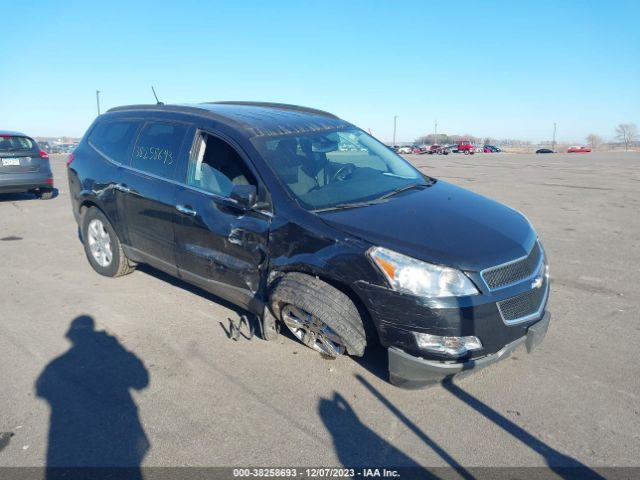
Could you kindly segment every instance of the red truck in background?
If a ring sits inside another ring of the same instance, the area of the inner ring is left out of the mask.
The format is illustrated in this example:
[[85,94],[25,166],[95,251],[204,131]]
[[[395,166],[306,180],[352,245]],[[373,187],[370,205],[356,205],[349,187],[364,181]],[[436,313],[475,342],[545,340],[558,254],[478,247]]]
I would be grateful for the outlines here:
[[457,146],[457,150],[459,153],[463,153],[466,155],[470,154],[474,154],[475,150],[475,146],[469,141],[465,140],[461,141],[458,141]]
[[589,147],[579,146],[572,146],[568,148],[567,152],[570,153],[588,153],[592,151]]

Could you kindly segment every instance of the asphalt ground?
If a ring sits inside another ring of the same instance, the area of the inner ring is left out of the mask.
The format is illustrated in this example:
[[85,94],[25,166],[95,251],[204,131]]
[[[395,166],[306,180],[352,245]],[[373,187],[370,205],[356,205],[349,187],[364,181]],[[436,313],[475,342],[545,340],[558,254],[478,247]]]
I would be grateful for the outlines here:
[[449,385],[414,391],[398,389],[386,381],[386,353],[373,351],[364,359],[325,360],[287,335],[271,343],[246,334],[235,341],[226,334],[230,320],[236,322],[243,313],[215,297],[147,267],[119,279],[100,277],[87,263],[70,207],[63,155],[51,156],[59,196],[44,202],[24,193],[0,196],[0,466],[37,466],[63,464],[84,454],[96,464],[122,464],[150,466],[576,466],[640,466],[640,270],[640,154],[541,155],[490,154],[406,157],[428,174],[502,201],[525,213],[537,229],[550,258],[552,286],[549,308],[554,315],[545,342],[531,355],[520,349],[510,358]]

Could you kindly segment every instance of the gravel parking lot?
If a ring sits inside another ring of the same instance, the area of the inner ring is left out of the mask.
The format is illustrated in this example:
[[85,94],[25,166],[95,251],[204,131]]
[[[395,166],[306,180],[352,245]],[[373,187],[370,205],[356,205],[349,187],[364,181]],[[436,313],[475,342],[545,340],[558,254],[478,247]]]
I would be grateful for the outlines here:
[[[385,352],[372,352],[364,359],[325,360],[287,335],[274,342],[241,336],[236,342],[226,335],[230,320],[237,321],[242,313],[219,299],[146,267],[119,279],[102,278],[90,268],[79,240],[68,197],[64,156],[51,156],[59,196],[44,202],[25,194],[0,195],[0,353],[0,466],[40,466],[64,461],[65,452],[81,451],[89,442],[105,452],[97,459],[106,463],[112,458],[143,458],[143,466],[489,466],[640,466],[640,351],[640,154],[591,154],[538,155],[480,154],[472,156],[406,156],[428,174],[502,201],[525,213],[538,230],[550,258],[552,285],[550,307],[553,317],[546,340],[531,356],[521,349],[509,359],[446,386],[414,391],[401,390],[387,383]],[[55,447],[47,460],[50,425],[56,426]],[[73,354],[60,358],[74,342],[77,347]]]

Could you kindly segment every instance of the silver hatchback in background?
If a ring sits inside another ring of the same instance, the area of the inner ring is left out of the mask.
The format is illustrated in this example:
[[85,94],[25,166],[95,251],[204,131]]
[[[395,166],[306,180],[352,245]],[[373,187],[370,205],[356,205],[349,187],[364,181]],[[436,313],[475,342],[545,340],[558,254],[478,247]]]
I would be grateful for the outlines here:
[[20,132],[4,131],[0,130],[0,194],[33,191],[40,199],[49,199],[53,197],[54,191],[53,177],[49,162],[49,154],[40,148],[36,141]]

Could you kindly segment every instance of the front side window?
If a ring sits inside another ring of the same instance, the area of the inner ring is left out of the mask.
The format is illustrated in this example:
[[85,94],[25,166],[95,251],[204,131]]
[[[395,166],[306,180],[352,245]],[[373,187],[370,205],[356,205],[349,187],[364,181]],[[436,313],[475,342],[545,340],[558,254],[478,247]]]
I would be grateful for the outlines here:
[[179,152],[188,127],[182,124],[152,122],[146,124],[142,129],[132,153],[131,167],[145,172],[166,178],[172,178],[177,164]]
[[203,133],[197,137],[195,153],[190,162],[187,181],[188,185],[225,197],[229,196],[234,185],[256,185],[256,181],[240,156],[229,144],[214,136]]
[[255,137],[253,142],[280,180],[302,207],[311,210],[328,209],[363,202],[375,201],[397,190],[425,183],[425,177],[407,162],[381,143],[361,130],[354,127],[345,130],[322,132],[307,132],[293,136]]
[[137,131],[142,122],[138,120],[121,120],[119,121],[113,121],[103,122],[97,125],[91,133],[88,140],[91,145],[100,152],[118,163],[126,163],[125,157],[135,137]]

